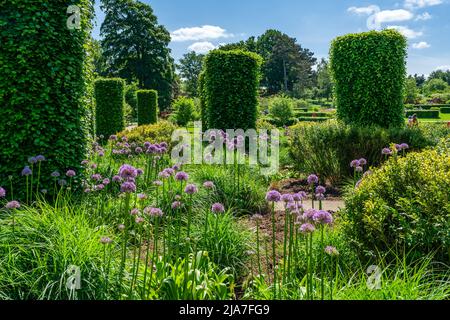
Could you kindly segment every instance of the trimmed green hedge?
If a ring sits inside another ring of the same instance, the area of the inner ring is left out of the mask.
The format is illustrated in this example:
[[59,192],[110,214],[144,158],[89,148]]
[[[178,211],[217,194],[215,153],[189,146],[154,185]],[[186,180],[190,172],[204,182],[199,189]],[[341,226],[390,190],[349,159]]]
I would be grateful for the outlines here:
[[404,113],[403,93],[406,71],[407,39],[394,29],[379,31],[373,31],[355,34],[351,34],[336,38],[332,43],[330,53],[331,73],[335,83],[334,94],[336,101],[338,118],[348,124],[367,125],[378,125],[384,127],[395,126],[399,127],[404,125],[403,117]]
[[406,117],[409,117],[414,115],[415,113],[417,116],[417,118],[422,119],[438,119],[440,118],[440,114],[439,110],[408,110],[406,113]]
[[117,78],[111,79],[99,79],[95,81],[95,89],[94,87],[96,102],[96,136],[102,136],[106,139],[115,134],[123,130],[125,126],[124,123],[124,93],[125,83],[123,79]]
[[300,122],[322,122],[330,120],[330,118],[328,117],[299,117],[298,120]]
[[205,114],[209,128],[220,129],[247,129],[256,127],[258,99],[257,101],[259,82],[260,67],[262,63],[262,59],[258,54],[237,50],[227,51],[213,50],[206,57],[204,61],[203,90],[202,98],[204,101]]
[[138,90],[137,93],[138,115],[138,126],[157,123],[158,101],[158,92],[155,90]]
[[440,108],[440,112],[443,114],[450,114],[450,106],[448,107],[442,107]]
[[450,107],[450,105],[446,104],[430,104],[422,105],[424,104],[421,104],[417,105],[408,105],[407,108],[410,109],[417,109],[430,110],[433,108],[443,108]]
[[299,112],[295,114],[297,115],[295,116],[300,117],[317,117],[328,118],[333,116],[334,115],[330,113],[318,112]]
[[[81,0],[38,1],[34,0],[9,0],[1,2],[0,15],[0,138],[2,144],[0,151],[0,185],[9,189],[10,182],[7,176],[11,175],[14,186],[14,198],[20,198],[25,188],[25,179],[18,178],[29,157],[41,154],[47,158],[41,169],[41,183],[38,189],[44,188],[51,190],[53,183],[49,173],[55,170],[63,171],[71,168],[79,172],[81,168],[80,163],[86,155],[87,133],[87,109],[92,107],[85,102],[90,100],[86,88],[86,79],[93,73],[87,58],[86,44],[90,41],[91,21],[93,14],[93,5],[91,1]],[[77,5],[81,10],[80,28],[67,28],[68,17],[67,10],[70,5]]]

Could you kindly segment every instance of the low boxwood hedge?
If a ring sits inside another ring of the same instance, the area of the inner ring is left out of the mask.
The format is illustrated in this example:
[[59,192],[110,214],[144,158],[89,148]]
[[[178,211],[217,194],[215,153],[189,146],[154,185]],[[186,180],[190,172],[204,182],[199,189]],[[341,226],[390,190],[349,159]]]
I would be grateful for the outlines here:
[[439,119],[440,117],[440,112],[437,110],[408,110],[406,113],[406,117],[409,117],[414,115],[415,113],[417,116],[417,118],[422,119]]

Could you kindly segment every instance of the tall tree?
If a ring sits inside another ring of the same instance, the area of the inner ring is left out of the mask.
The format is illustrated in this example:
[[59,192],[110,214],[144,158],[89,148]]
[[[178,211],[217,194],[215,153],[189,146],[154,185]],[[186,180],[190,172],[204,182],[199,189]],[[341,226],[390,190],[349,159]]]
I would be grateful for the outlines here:
[[440,79],[446,82],[450,85],[450,70],[445,70],[447,71],[441,70],[435,70],[437,71],[433,71],[428,78],[428,80],[435,79]]
[[188,95],[192,97],[197,97],[198,77],[202,70],[203,64],[204,54],[198,54],[193,51],[186,54],[181,58],[177,67],[179,69],[181,77],[183,78],[185,86],[185,90]]
[[329,66],[328,61],[322,58],[320,62],[317,67],[317,84],[319,91],[319,95],[322,97],[326,98],[328,101],[331,97],[333,88],[333,85],[331,77],[329,70]]
[[170,41],[170,35],[164,26],[158,24],[157,18],[154,14],[152,8],[148,5],[135,0],[101,0],[101,7],[105,14],[105,19],[101,27],[101,34],[103,38],[101,44],[107,67],[107,75],[118,76],[125,79],[129,82],[136,80],[141,88],[158,90],[159,105],[162,111],[169,107],[172,96],[172,89],[174,78],[174,62],[170,55],[168,45]]

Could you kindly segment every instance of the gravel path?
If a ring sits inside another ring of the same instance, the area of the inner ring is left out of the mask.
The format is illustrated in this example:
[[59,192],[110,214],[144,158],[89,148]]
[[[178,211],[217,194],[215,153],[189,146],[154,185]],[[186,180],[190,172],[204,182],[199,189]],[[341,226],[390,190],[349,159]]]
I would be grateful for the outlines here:
[[[322,201],[323,209],[324,210],[336,212],[345,207],[345,204],[343,200],[338,199],[335,199],[331,200],[326,200]],[[279,211],[284,211],[284,203],[279,201],[276,205],[276,210]],[[311,200],[305,200],[304,203],[304,207],[306,210],[312,208],[312,205]],[[318,206],[318,202],[315,203],[315,208],[317,209],[319,205]]]

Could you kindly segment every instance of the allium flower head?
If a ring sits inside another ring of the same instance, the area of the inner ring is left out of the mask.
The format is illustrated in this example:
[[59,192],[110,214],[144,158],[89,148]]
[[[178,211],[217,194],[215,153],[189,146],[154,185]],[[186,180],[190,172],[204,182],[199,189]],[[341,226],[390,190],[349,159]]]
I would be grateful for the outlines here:
[[91,177],[92,179],[96,181],[100,181],[102,178],[103,177],[99,174],[93,174]]
[[6,195],[6,190],[2,187],[0,187],[0,198],[4,198]]
[[153,185],[158,186],[162,186],[163,184],[163,182],[159,180],[155,180],[154,182],[153,180]]
[[161,209],[153,207],[148,207],[144,209],[144,213],[150,216],[155,217],[162,217],[163,215],[163,213]]
[[158,175],[159,178],[163,179],[167,179],[171,176],[170,175],[169,173],[165,171],[161,171]]
[[143,149],[140,147],[136,147],[135,150],[136,153],[139,154],[143,152]]
[[140,176],[144,174],[144,170],[139,168],[137,170],[136,168],[137,176]]
[[139,200],[142,200],[140,201],[147,199],[148,198],[146,194],[142,193],[139,193],[141,194],[137,194],[139,195],[137,196]]
[[24,176],[28,176],[32,174],[32,171],[29,166],[25,166],[21,173],[23,177]]
[[42,155],[37,155],[39,156],[35,156],[37,157],[35,158],[37,162],[41,162],[46,160],[44,156]]
[[175,210],[181,207],[182,205],[183,204],[179,201],[174,201],[171,206],[172,209]]
[[335,247],[331,246],[327,246],[325,249],[325,253],[331,256],[338,256],[339,254],[339,252]]
[[30,157],[29,159],[28,157],[28,162],[31,164],[36,164],[37,162],[37,161],[36,157]]
[[294,212],[298,211],[298,207],[296,203],[294,202],[290,202],[288,203],[287,203],[286,207],[289,211]]
[[353,160],[352,162],[351,160],[350,167],[355,168],[359,166],[360,166],[360,161],[358,160]]
[[109,140],[114,141],[118,140],[117,139],[117,136],[115,135],[111,135],[109,138]]
[[364,170],[362,166],[357,166],[355,169],[356,172],[362,173]]
[[320,224],[327,225],[331,225],[333,222],[333,218],[331,214],[327,211],[323,210],[318,210],[313,216],[313,221]]
[[138,224],[140,224],[144,222],[146,220],[142,217],[136,217],[135,222]]
[[99,184],[95,186],[95,190],[102,191],[100,190],[104,190],[105,186],[104,184]]
[[403,142],[400,146],[402,150],[406,150],[410,148],[408,144],[404,143]]
[[18,201],[14,200],[9,202],[8,202],[5,207],[8,209],[16,209],[20,208],[20,203]]
[[323,193],[317,193],[315,197],[316,197],[316,200],[321,201],[325,200],[325,197]]
[[278,191],[274,190],[270,190],[266,195],[266,200],[270,202],[277,202],[281,200],[281,195]]
[[286,202],[284,203],[289,203],[294,201],[293,198],[294,197],[290,194],[285,194],[281,195],[281,201]]
[[301,225],[299,231],[304,234],[309,234],[314,232],[315,230],[315,229],[314,225],[313,225],[309,223],[306,223]]
[[226,210],[225,209],[223,205],[224,204],[219,203],[215,203],[214,205],[213,203],[211,210],[213,211],[211,212],[218,213],[222,213]]
[[318,186],[316,189],[316,194],[322,194],[326,193],[326,188],[322,186]]
[[367,160],[365,158],[361,158],[360,160],[359,158],[359,164],[360,166],[364,166],[367,165]]
[[122,193],[131,193],[136,191],[136,187],[135,183],[128,181],[127,181],[122,184],[120,189]]
[[303,215],[303,220],[306,221],[313,222],[313,218],[314,216],[317,212],[317,210],[313,209],[309,209],[305,211]]
[[112,181],[115,182],[121,182],[123,180],[120,176],[116,175],[114,177],[113,175]]
[[213,182],[211,181],[207,181],[203,183],[203,187],[206,189],[214,189],[215,186]]
[[104,179],[103,179],[102,183],[105,185],[109,185],[110,183],[110,179],[106,178]]
[[319,178],[316,176],[318,175],[312,174],[309,177],[308,175],[307,181],[309,185],[311,185],[315,184],[319,182]]
[[391,149],[387,148],[385,148],[382,150],[382,154],[385,155],[391,155],[392,153]]
[[130,215],[135,216],[139,214],[140,212],[141,211],[137,208],[135,208],[130,211]]
[[56,178],[60,176],[60,173],[57,171],[55,171],[51,173],[51,177],[52,177]]
[[62,186],[62,187],[67,185],[67,181],[64,179],[59,179],[58,182],[59,185]]
[[118,228],[119,231],[123,231],[125,229],[125,225],[123,224],[119,224],[117,228]]
[[81,163],[81,165],[85,166],[89,164],[89,161],[87,160],[83,160]]
[[66,172],[66,176],[71,178],[75,176],[76,174],[77,173],[73,170],[69,170]]
[[125,180],[127,180],[131,178],[136,178],[137,174],[137,170],[132,166],[127,164],[125,164],[121,166],[119,170],[119,176]]
[[187,185],[185,189],[185,193],[189,194],[193,194],[198,192],[197,186],[193,184],[188,184],[190,185]]
[[109,244],[113,241],[108,237],[103,237],[100,239],[100,243],[103,244],[107,245],[105,244]]
[[175,175],[175,179],[178,181],[187,181],[189,179],[189,175],[185,172],[181,171],[179,172]]

